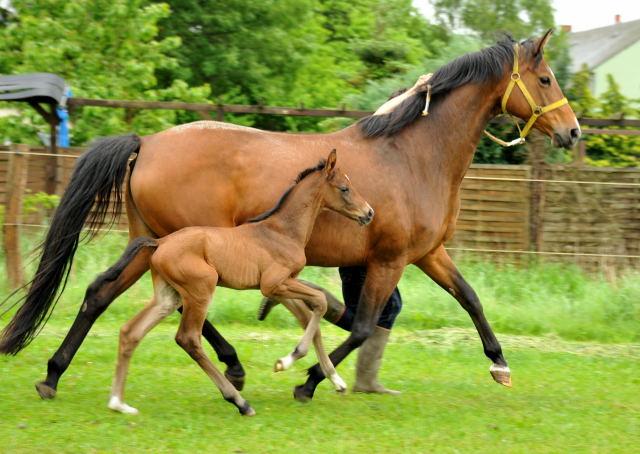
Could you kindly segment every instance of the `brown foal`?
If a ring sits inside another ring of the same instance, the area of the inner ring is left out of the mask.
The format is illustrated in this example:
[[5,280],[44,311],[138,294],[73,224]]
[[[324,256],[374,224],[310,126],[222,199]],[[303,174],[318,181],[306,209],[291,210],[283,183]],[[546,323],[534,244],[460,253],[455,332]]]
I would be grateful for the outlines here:
[[175,340],[200,366],[217,386],[226,400],[235,404],[242,415],[254,415],[255,411],[205,354],[201,344],[201,333],[214,290],[219,285],[235,289],[260,289],[265,296],[277,298],[292,298],[304,300],[312,310],[303,337],[292,353],[276,361],[275,370],[279,372],[290,367],[294,361],[306,355],[312,340],[323,372],[339,392],[344,392],[346,387],[323,348],[319,323],[327,308],[327,303],[323,292],[309,287],[295,278],[306,264],[305,246],[309,239],[316,219],[323,208],[327,208],[365,225],[373,219],[373,210],[351,185],[348,177],[336,167],[336,153],[334,149],[327,159],[300,174],[295,185],[285,192],[278,203],[272,210],[237,227],[188,227],[159,239],[139,238],[130,244],[120,260],[92,284],[98,288],[105,280],[104,276],[118,275],[137,257],[143,257],[141,266],[150,266],[153,275],[154,297],[148,305],[121,328],[118,359],[108,408],[125,413],[137,413],[136,409],[124,403],[124,388],[129,365],[134,350],[144,336],[166,316],[183,306],[183,314]]

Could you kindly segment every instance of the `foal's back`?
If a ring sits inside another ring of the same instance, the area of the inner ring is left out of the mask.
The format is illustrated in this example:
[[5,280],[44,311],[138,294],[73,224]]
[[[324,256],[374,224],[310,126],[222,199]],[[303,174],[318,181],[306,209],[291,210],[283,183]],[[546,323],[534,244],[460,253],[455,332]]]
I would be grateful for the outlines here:
[[306,261],[303,249],[292,241],[288,241],[287,237],[271,231],[262,223],[240,225],[236,227],[188,227],[159,239],[157,249],[151,259],[151,268],[159,273],[172,284],[185,284],[191,274],[207,271],[218,276],[218,285],[235,289],[256,289],[260,287],[262,273],[274,266],[287,266],[298,272],[304,267]]

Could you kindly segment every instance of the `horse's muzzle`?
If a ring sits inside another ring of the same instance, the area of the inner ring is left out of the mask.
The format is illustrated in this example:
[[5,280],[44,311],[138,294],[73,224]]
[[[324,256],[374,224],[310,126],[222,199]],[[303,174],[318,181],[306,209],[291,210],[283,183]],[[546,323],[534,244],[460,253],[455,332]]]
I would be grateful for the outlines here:
[[571,149],[577,142],[581,135],[581,131],[580,128],[572,128],[562,133],[554,132],[554,145],[558,147],[562,147],[566,149]]
[[368,224],[372,221],[374,214],[374,210],[370,207],[369,210],[366,215],[360,216],[358,217],[358,221],[361,226],[364,226]]

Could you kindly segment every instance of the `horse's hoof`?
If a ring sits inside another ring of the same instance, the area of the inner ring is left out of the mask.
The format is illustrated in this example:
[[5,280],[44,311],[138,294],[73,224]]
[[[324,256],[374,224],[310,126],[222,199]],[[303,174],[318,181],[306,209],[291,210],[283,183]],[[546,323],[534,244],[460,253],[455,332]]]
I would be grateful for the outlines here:
[[498,383],[507,387],[512,387],[512,384],[510,370],[507,366],[502,366],[494,364],[490,367],[490,372],[494,380]]
[[238,376],[230,374],[228,370],[227,369],[224,373],[224,374],[227,379],[236,389],[236,390],[241,391],[244,387],[245,381],[245,377],[244,375]]
[[246,416],[255,416],[256,414],[255,410],[253,409],[249,403],[245,401],[245,404],[240,410],[241,415]]
[[276,372],[280,372],[286,370],[291,367],[294,361],[291,355],[288,355],[284,357],[277,360],[274,366],[274,371]]
[[118,397],[112,396],[108,404],[108,408],[114,411],[119,412],[125,414],[135,415],[139,413],[137,409],[128,405],[120,400]]
[[309,395],[304,389],[304,385],[299,385],[294,388],[294,399],[299,402],[304,403],[311,401],[313,397],[313,393]]
[[42,399],[53,399],[56,395],[57,391],[56,389],[51,387],[41,380],[40,382],[36,383],[35,386],[38,393]]

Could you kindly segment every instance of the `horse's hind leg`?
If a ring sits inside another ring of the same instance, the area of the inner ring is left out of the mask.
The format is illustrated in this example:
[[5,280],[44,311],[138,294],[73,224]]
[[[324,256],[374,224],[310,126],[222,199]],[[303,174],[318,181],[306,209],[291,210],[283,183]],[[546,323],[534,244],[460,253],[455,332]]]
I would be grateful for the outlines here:
[[428,275],[439,285],[454,297],[469,314],[478,332],[482,342],[485,354],[493,363],[490,368],[490,372],[495,381],[507,387],[511,387],[511,377],[510,370],[503,356],[501,347],[484,315],[482,306],[476,293],[464,279],[454,264],[443,246],[441,246],[432,253],[415,262],[415,265]]
[[176,291],[160,278],[155,278],[155,290],[153,299],[150,303],[120,329],[120,337],[117,363],[108,407],[112,410],[127,414],[137,414],[138,410],[124,403],[124,390],[130,362],[134,351],[144,336],[162,320],[178,308],[181,304],[180,298]]
[[90,329],[97,319],[106,309],[116,297],[133,285],[148,269],[146,254],[139,254],[123,271],[115,280],[104,279],[100,281],[94,281],[87,290],[79,312],[74,321],[62,344],[48,362],[47,376],[45,380],[37,383],[36,388],[42,399],[55,397],[59,380],[66,370]]
[[[214,326],[211,322],[205,320],[202,330],[202,334],[215,351],[219,361],[227,365],[224,375],[234,386],[239,391],[243,389],[245,382],[245,372],[234,348],[222,335]],[[183,310],[181,306],[178,310],[182,315]]]
[[216,367],[206,354],[201,343],[201,331],[217,280],[217,274],[209,268],[205,273],[199,274],[197,280],[193,275],[188,289],[180,289],[183,299],[183,314],[176,337],[176,341],[200,366],[220,390],[225,400],[235,405],[242,415],[253,416],[255,412],[248,402],[244,400],[237,390],[229,381]]

